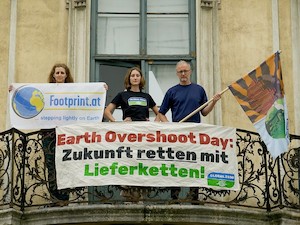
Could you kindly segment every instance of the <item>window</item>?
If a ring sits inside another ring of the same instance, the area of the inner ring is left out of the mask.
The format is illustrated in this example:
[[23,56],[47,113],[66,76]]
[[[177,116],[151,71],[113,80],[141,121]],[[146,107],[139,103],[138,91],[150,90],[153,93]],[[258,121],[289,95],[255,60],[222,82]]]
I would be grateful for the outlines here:
[[[140,66],[146,78],[147,84],[146,92],[149,92],[159,107],[166,90],[179,82],[175,72],[175,64],[181,59],[188,61],[195,65],[195,0],[98,0],[96,1],[91,1],[92,6],[91,29],[91,70],[90,78],[91,82],[100,81],[108,82],[109,88],[107,100],[107,105],[116,94],[124,89],[123,85],[123,81],[127,68],[134,66]],[[197,74],[194,69],[193,74]]]
[[139,1],[135,0],[123,1],[125,0],[98,0],[97,15],[97,50],[96,54],[124,54],[139,55],[139,17],[140,13],[139,6]]
[[189,24],[188,20],[189,18],[188,1],[184,0],[164,0],[162,1],[158,0],[151,1],[147,1],[147,50],[148,54],[170,55],[179,54],[189,54]]

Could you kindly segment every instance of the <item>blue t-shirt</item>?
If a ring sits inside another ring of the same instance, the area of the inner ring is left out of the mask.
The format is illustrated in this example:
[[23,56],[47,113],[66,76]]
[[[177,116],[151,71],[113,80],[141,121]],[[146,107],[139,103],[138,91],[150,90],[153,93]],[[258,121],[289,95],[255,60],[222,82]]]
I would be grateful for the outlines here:
[[[189,85],[182,85],[178,84],[170,88],[165,95],[159,111],[161,113],[165,115],[171,108],[172,116],[172,122],[178,122],[205,103],[207,102],[207,96],[205,91],[203,87],[197,84],[192,83]],[[197,113],[184,122],[194,122],[199,123],[201,122],[200,113]]]

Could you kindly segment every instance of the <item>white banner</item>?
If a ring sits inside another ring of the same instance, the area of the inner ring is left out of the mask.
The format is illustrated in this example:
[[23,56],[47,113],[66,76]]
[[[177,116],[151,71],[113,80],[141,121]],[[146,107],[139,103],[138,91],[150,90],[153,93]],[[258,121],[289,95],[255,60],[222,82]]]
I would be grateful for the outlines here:
[[12,84],[13,89],[10,93],[10,114],[11,126],[20,129],[29,129],[52,128],[61,125],[67,125],[77,123],[97,123],[102,121],[104,108],[105,108],[106,92],[103,81],[98,83],[38,83],[26,84],[16,83]]
[[236,151],[236,129],[225,127],[194,123],[131,122],[104,122],[94,126],[87,124],[56,127],[56,160],[57,184],[59,189],[86,186],[121,185],[167,187],[173,186],[200,187],[205,187],[217,189],[238,190],[239,184]]

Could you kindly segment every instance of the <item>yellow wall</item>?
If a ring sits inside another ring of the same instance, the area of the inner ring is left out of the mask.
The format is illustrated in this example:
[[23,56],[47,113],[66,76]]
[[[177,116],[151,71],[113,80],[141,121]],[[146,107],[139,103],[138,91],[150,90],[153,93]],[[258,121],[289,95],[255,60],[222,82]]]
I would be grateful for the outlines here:
[[[225,86],[229,85],[254,69],[272,53],[272,20],[270,1],[263,1],[259,0],[245,1],[226,0],[226,4],[221,3],[220,18],[220,62],[222,82]],[[224,125],[226,125],[249,130],[255,130],[252,124],[230,92],[228,91],[222,100],[223,118]]]
[[[253,70],[278,49],[273,49],[273,35],[272,12],[272,0],[251,0],[247,1],[226,0],[221,2],[221,10],[219,10],[220,62],[222,85],[224,88]],[[291,52],[291,37],[290,6],[289,1],[280,2],[279,7],[279,47],[282,51],[281,55],[281,59],[283,71],[283,78],[288,101],[288,108],[292,107],[291,101],[293,101],[293,91],[292,87]],[[255,131],[254,127],[230,92],[228,91],[222,99],[223,123],[225,125]],[[294,115],[293,110],[289,110],[290,130],[292,133],[294,125],[291,121]]]
[[[42,82],[47,82],[48,75],[53,65],[58,62],[67,63],[68,47],[68,12],[65,1],[47,1],[25,0],[17,0],[17,18],[15,64],[15,73],[14,80],[19,83]],[[1,85],[1,96],[5,96],[1,100],[1,108],[0,114],[5,115],[6,111],[6,100],[8,83],[7,79],[8,69],[8,59],[9,35],[10,23],[4,23],[0,22],[0,47],[1,51],[0,58],[0,71],[3,75],[0,77]],[[0,17],[1,21],[10,21],[10,0],[2,0],[0,3],[1,12]],[[5,128],[6,121],[5,116],[1,118],[0,128],[2,132]]]
[[[0,104],[0,131],[3,131],[5,128],[6,113],[7,95],[8,91],[7,90],[8,85],[7,87],[8,81],[7,83],[8,61],[9,38],[8,33],[9,35],[9,23],[8,23],[10,16],[10,5],[8,0],[3,0],[5,1],[0,1],[0,11],[1,9],[0,18],[0,71]],[[3,21],[7,21],[8,22],[3,22]]]
[[[284,88],[287,98],[288,115],[289,123],[290,133],[295,134],[295,117],[297,116],[294,110],[294,101],[297,101],[297,99],[294,99],[293,90],[294,85],[293,84],[292,56],[292,52],[291,21],[291,8],[290,1],[279,1],[279,25],[280,45],[280,49],[282,50],[281,54],[282,70],[282,75],[284,84]],[[300,135],[299,133],[296,135]]]
[[21,82],[47,82],[47,77],[53,64],[57,62],[66,62],[67,58],[68,11],[65,7],[65,1],[47,1],[23,0],[18,2],[18,14],[16,55],[17,59],[16,64],[16,81]]
[[[274,52],[273,45],[272,0],[222,0],[218,11],[219,17],[219,41],[220,67],[222,90],[235,81],[254,69]],[[66,1],[60,0],[17,0],[17,23],[15,63],[15,82],[47,82],[47,77],[53,64],[57,62],[63,62],[68,63],[68,9],[66,9]],[[295,114],[293,108],[293,95],[292,52],[291,43],[291,10],[290,1],[279,1],[279,47],[282,51],[281,55],[284,80],[289,112],[290,132],[294,132],[294,122]],[[0,69],[1,101],[0,114],[4,116],[0,117],[0,127],[1,131],[5,130],[8,79],[7,78],[9,59],[8,61],[10,18],[10,0],[0,0],[0,7],[1,11],[0,20],[9,22],[0,22]],[[228,90],[222,97],[223,125],[245,129],[254,131],[254,127],[234,98]]]

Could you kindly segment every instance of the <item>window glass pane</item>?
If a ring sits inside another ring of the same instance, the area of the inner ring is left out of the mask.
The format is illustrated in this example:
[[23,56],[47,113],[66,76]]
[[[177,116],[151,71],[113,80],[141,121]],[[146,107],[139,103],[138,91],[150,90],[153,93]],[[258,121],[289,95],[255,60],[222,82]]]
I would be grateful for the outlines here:
[[148,0],[147,3],[147,9],[148,13],[187,13],[188,11],[188,1],[186,0]]
[[[106,82],[109,87],[109,90],[107,91],[106,106],[107,106],[118,93],[123,91],[125,89],[124,84],[124,78],[128,68],[135,66],[140,66],[135,64],[130,64],[126,62],[122,62],[120,61],[112,64],[108,64],[104,65],[100,64],[99,67],[99,81],[102,80]],[[122,111],[120,107],[116,108],[113,113],[114,118],[118,121],[122,121]]]
[[112,12],[133,13],[139,13],[139,0],[98,0],[98,12]]
[[153,17],[149,16],[147,20],[148,31],[147,32],[147,53],[151,55],[152,54],[156,55],[177,54],[189,54],[189,34],[188,17],[186,16],[177,17],[167,16]]
[[117,94],[125,89],[124,84],[124,77],[128,69],[129,68],[119,66],[105,65],[100,65],[99,69],[99,73],[101,74],[102,81],[103,79],[107,84],[109,87],[109,91],[108,89],[107,94],[106,105],[108,105]]
[[[149,94],[152,96],[158,107],[160,107],[161,104],[165,94],[168,89],[173,86],[179,83],[179,81],[175,71],[175,64],[173,65],[149,65]],[[169,121],[172,121],[171,114],[171,113],[170,109],[166,115]],[[153,114],[150,116],[155,117]]]
[[97,54],[139,54],[139,17],[131,15],[132,16],[126,16],[117,15],[119,16],[105,15],[98,15],[97,40]]
[[[157,105],[161,106],[160,105],[164,96],[164,95],[169,88],[179,83],[179,82],[178,78],[176,74],[176,68],[175,70],[176,65],[175,64],[173,65],[149,65],[149,92],[152,97],[156,100]],[[150,77],[152,76],[151,73],[155,77]],[[158,96],[161,94],[163,96]]]

